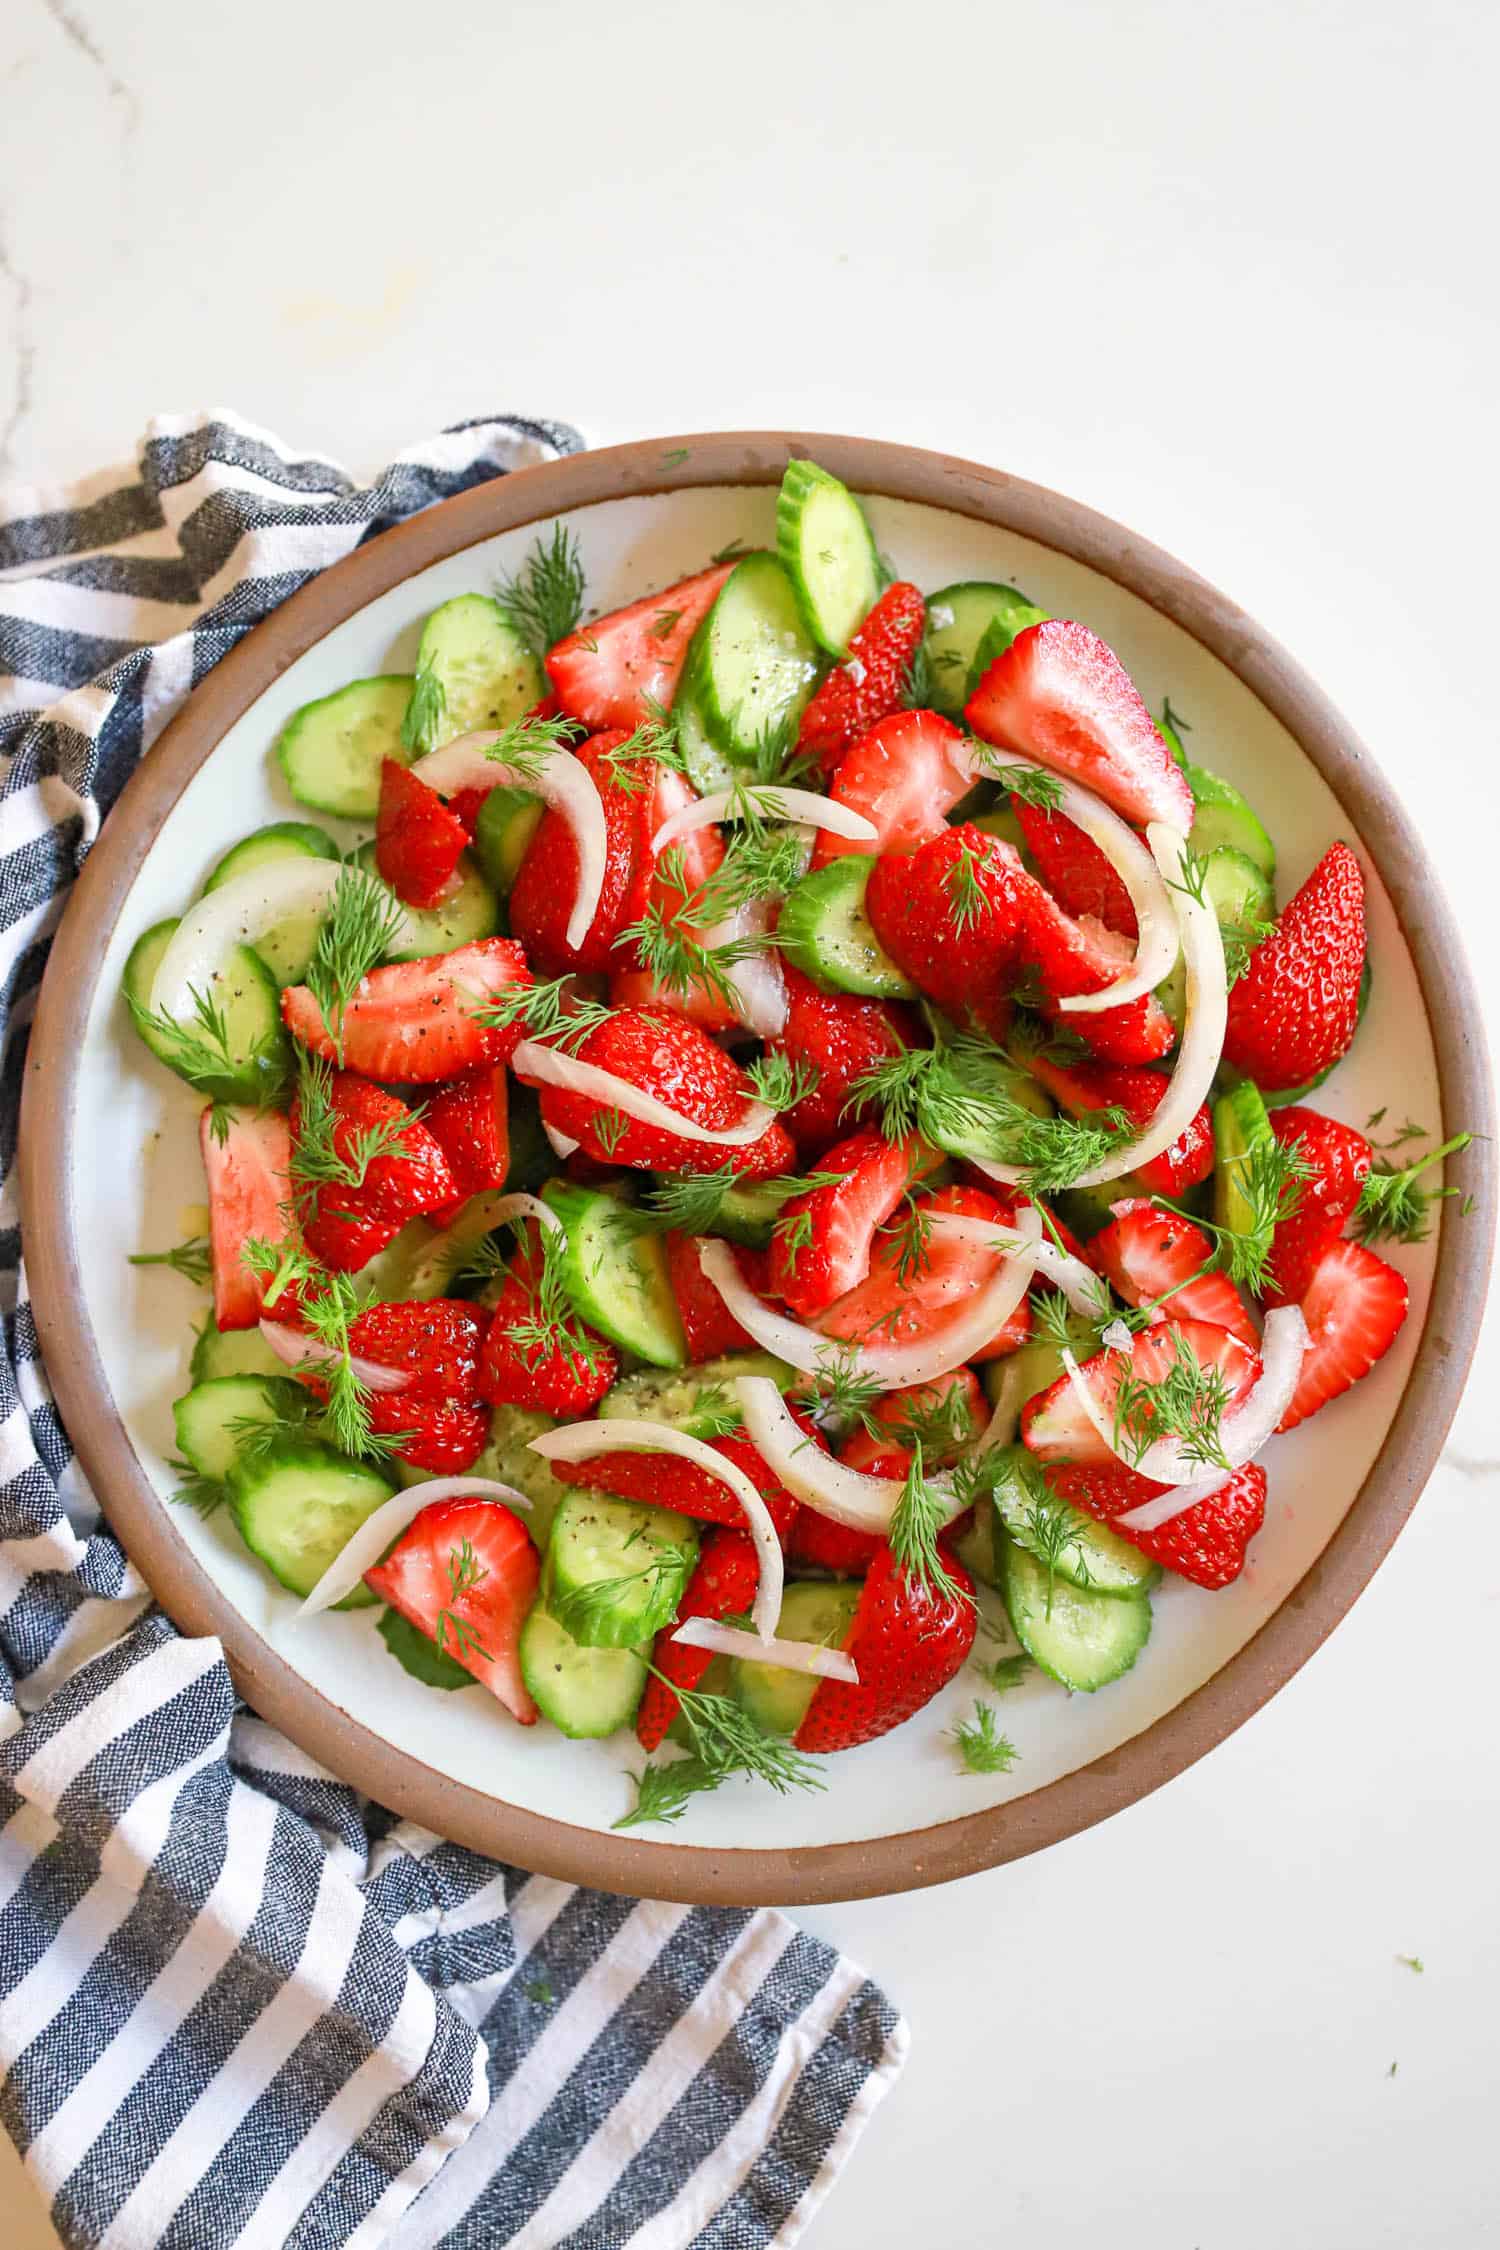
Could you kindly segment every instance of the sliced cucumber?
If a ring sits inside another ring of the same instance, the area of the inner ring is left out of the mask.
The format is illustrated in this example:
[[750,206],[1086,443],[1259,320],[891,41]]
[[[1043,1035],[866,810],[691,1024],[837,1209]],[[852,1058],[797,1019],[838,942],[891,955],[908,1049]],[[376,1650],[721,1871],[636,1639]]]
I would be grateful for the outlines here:
[[1250,1238],[1258,1233],[1254,1211],[1241,1183],[1243,1171],[1254,1151],[1272,1139],[1266,1105],[1256,1084],[1245,1079],[1214,1102],[1212,1111],[1215,1151],[1213,1207],[1215,1223],[1239,1236]]
[[[427,959],[499,932],[502,917],[499,898],[471,855],[465,851],[457,862],[460,885],[455,894],[433,909],[404,908],[412,931],[404,944],[394,948],[386,958],[396,960]],[[377,881],[382,881],[376,863],[374,842],[359,847],[354,861]]]
[[472,1470],[472,1475],[490,1477],[512,1486],[533,1502],[524,1519],[537,1546],[545,1547],[558,1509],[572,1488],[557,1479],[549,1462],[531,1449],[531,1440],[557,1425],[552,1417],[535,1410],[504,1404],[493,1407],[487,1441]]
[[244,1373],[214,1377],[198,1383],[174,1403],[173,1414],[177,1445],[182,1456],[200,1475],[222,1482],[238,1460],[242,1434],[234,1428],[235,1423],[271,1426],[297,1414],[305,1402],[306,1392],[288,1378]]
[[1273,883],[1276,870],[1276,851],[1271,837],[1243,795],[1223,778],[1185,758],[1182,765],[1196,804],[1191,834],[1193,846],[1201,857],[1226,846],[1242,853]]
[[1040,1669],[1069,1689],[1092,1693],[1130,1670],[1151,1633],[1152,1612],[1147,1594],[1114,1596],[1080,1588],[1049,1572],[1032,1554],[1007,1537],[1002,1540],[1001,1591],[1010,1623],[1022,1647]]
[[[394,1494],[397,1485],[383,1474],[316,1442],[287,1440],[231,1471],[228,1481],[233,1512],[244,1542],[267,1566],[282,1585],[298,1595],[308,1595],[365,1519]],[[373,1604],[376,1596],[362,1584],[336,1606],[351,1608]]]
[[568,1633],[587,1646],[628,1647],[651,1638],[675,1613],[697,1558],[698,1534],[696,1523],[684,1515],[573,1487],[557,1511],[548,1543],[546,1567],[546,1605]]
[[796,1371],[765,1352],[746,1352],[727,1355],[674,1372],[640,1369],[621,1376],[596,1409],[601,1418],[639,1418],[663,1421],[691,1436],[705,1439],[725,1432],[727,1415],[738,1412],[731,1384],[740,1376],[767,1376],[785,1393],[798,1379]]
[[257,1327],[241,1330],[219,1331],[210,1313],[196,1338],[189,1366],[190,1379],[194,1386],[219,1378],[239,1375],[281,1377],[285,1374],[284,1365],[265,1342]]
[[473,1675],[437,1647],[430,1638],[395,1609],[386,1608],[376,1627],[388,1649],[408,1674],[423,1684],[448,1691],[453,1691],[478,1684]]
[[[323,829],[308,823],[288,821],[265,825],[241,840],[218,862],[204,885],[205,896],[227,882],[269,864],[290,859],[338,859],[339,849]],[[258,939],[255,951],[281,988],[301,981],[312,957],[324,914],[317,910],[288,917]]]
[[472,1258],[477,1246],[498,1224],[494,1211],[503,1191],[493,1189],[469,1197],[447,1228],[437,1229],[421,1218],[413,1220],[359,1272],[357,1280],[361,1294],[376,1301],[428,1300],[454,1293],[463,1269]]
[[474,831],[474,854],[485,877],[499,899],[507,899],[546,810],[542,800],[530,791],[504,784],[488,792],[480,808]]
[[[782,1667],[737,1658],[732,1660],[733,1693],[743,1709],[767,1733],[785,1736],[796,1734],[818,1685],[816,1677]],[[850,1630],[863,1590],[861,1582],[792,1582],[785,1587],[777,1628],[778,1636],[828,1646],[841,1645]]]
[[976,1580],[994,1588],[999,1586],[995,1510],[977,1505],[968,1529],[954,1544],[954,1552]]
[[728,1190],[708,1231],[749,1247],[767,1248],[782,1208],[796,1190],[783,1179],[772,1178],[737,1183]]
[[523,1680],[542,1713],[564,1734],[575,1739],[599,1738],[612,1734],[632,1723],[648,1674],[649,1648],[584,1646],[576,1642],[540,1602],[530,1612],[520,1636],[519,1659]]
[[1100,1186],[1068,1189],[1060,1192],[1054,1199],[1058,1214],[1068,1228],[1082,1241],[1086,1242],[1110,1223],[1113,1202],[1141,1192],[1128,1176]]
[[[1024,616],[1024,623],[1038,622],[1043,616],[1016,588],[992,582],[965,581],[946,586],[928,598],[925,645],[931,678],[931,692],[933,707],[953,718],[961,713],[970,692],[969,684],[980,643],[990,625],[1006,618]],[[1019,622],[1012,627],[1012,635],[1023,628]]]
[[1010,1113],[1002,1107],[998,1117],[986,1113],[986,1093],[999,1104],[1014,1103],[1041,1119],[1053,1115],[1053,1104],[1034,1077],[998,1056],[974,1058],[966,1073],[966,1083],[973,1079],[975,1098],[965,1111],[958,1103],[952,1104],[955,1114],[939,1131],[935,1121],[932,1138],[953,1157],[1004,1162],[1012,1150],[1013,1128],[1002,1121]]
[[645,1231],[616,1196],[560,1181],[548,1182],[543,1195],[567,1230],[567,1248],[560,1268],[563,1284],[578,1315],[586,1324],[655,1366],[679,1368],[686,1362],[687,1349],[660,1237]]
[[708,795],[732,785],[736,767],[709,734],[700,687],[704,639],[701,627],[689,652],[672,705],[672,714],[687,775],[700,796]]
[[[1275,918],[1275,890],[1266,872],[1246,853],[1232,845],[1220,845],[1207,852],[1201,863],[1204,895],[1215,914],[1226,944],[1232,939],[1244,942],[1246,932]],[[1157,990],[1157,996],[1179,1032],[1185,1016],[1186,971],[1180,956],[1169,976]]]
[[845,655],[851,638],[878,599],[881,582],[880,563],[863,509],[842,482],[810,460],[793,458],[784,473],[777,508],[777,551],[789,574],[808,628],[821,647],[836,659]]
[[693,687],[709,737],[732,763],[749,763],[765,736],[793,724],[810,694],[818,672],[817,651],[805,628],[790,577],[777,556],[756,552],[740,561],[725,582],[694,640],[698,658]]
[[[1015,1543],[1043,1561],[1053,1552],[1055,1575],[1073,1585],[1114,1599],[1149,1591],[1161,1578],[1160,1568],[1134,1546],[1094,1518],[1055,1495],[1039,1510],[1033,1483],[1029,1487],[1025,1468],[1035,1465],[1021,1447],[1011,1447],[1006,1458],[1007,1471],[995,1485],[992,1496],[994,1518]],[[1056,1522],[1059,1538],[1066,1532],[1066,1542],[1058,1548],[1052,1532]]]
[[290,1067],[290,1046],[281,1022],[277,986],[258,954],[241,945],[230,949],[221,968],[211,976],[206,996],[223,1015],[224,1045],[209,1037],[207,1061],[216,1064],[222,1054],[226,1068],[204,1068],[205,1030],[188,1022],[180,1033],[148,1013],[151,990],[160,962],[179,923],[174,919],[155,924],[137,940],[125,963],[121,985],[136,1031],[155,1057],[209,1099],[250,1106],[270,1105],[284,1083]]
[[778,943],[798,969],[826,991],[844,991],[871,997],[914,998],[917,990],[886,953],[876,937],[865,909],[865,894],[874,860],[859,854],[840,855],[806,878],[784,903],[778,926]]
[[470,592],[441,604],[426,620],[418,651],[417,674],[436,681],[442,692],[441,720],[426,747],[431,749],[469,731],[503,727],[533,706],[546,690],[541,668],[533,653],[520,638],[500,604],[488,596]]
[[1048,613],[1018,595],[993,617],[985,628],[977,645],[967,683],[967,693],[970,697],[976,692],[990,666],[1007,651],[1021,632],[1036,624],[1046,621]]
[[387,675],[353,682],[328,696],[301,707],[287,722],[276,743],[276,754],[288,787],[298,802],[325,813],[349,819],[374,819],[378,810],[381,766],[386,757],[408,765],[413,754],[402,743],[402,726],[414,681],[409,675]]

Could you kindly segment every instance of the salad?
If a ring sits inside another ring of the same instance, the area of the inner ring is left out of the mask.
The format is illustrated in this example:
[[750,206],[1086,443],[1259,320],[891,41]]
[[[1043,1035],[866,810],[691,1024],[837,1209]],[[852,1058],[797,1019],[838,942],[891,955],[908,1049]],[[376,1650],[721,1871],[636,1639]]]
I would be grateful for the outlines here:
[[671,1820],[734,1773],[783,1789],[822,1786],[821,1760],[903,1724],[970,1668],[950,1749],[973,1772],[1013,1761],[996,1697],[1033,1669],[1071,1691],[1101,1692],[1138,1662],[1172,1581],[1228,1587],[1264,1523],[1277,1438],[1351,1389],[1390,1348],[1407,1313],[1407,1282],[1373,1245],[1422,1238],[1437,1194],[1422,1177],[1467,1136],[1405,1161],[1310,1100],[1355,1038],[1369,985],[1361,865],[1342,841],[1280,902],[1273,837],[1241,793],[1186,753],[1187,721],[1150,712],[1117,656],[1081,621],[1051,617],[1011,585],[966,580],[926,596],[883,561],[856,498],[815,463],[792,460],[779,495],[775,552],[727,548],[681,584],[590,620],[578,545],[556,524],[508,583],[447,601],[424,622],[415,674],[359,680],[293,714],[273,752],[302,817],[259,828],[228,851],[181,917],[146,930],[127,959],[124,1000],[145,1046],[203,1100],[204,1236],[143,1256],[213,1288],[175,1416],[183,1499],[225,1517],[304,1612],[362,1608],[422,1694],[484,1687],[514,1722],[599,1738],[632,1728],[648,1756],[622,1821]]

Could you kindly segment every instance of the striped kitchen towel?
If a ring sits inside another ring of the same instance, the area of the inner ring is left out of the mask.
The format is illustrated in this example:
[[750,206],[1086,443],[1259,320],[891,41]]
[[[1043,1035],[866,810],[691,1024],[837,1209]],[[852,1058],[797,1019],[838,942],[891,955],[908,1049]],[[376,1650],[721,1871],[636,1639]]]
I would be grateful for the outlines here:
[[217,1643],[179,1637],[100,1521],[50,1397],[30,1311],[13,1181],[19,1090],[36,987],[76,869],[143,750],[210,665],[307,578],[401,516],[485,479],[579,446],[570,429],[506,416],[464,423],[405,453],[367,489],[226,414],[155,422],[134,467],[62,494],[12,489],[0,501],[0,1261],[6,1347],[0,1404],[0,2109],[66,2244],[128,2250],[375,2246],[399,2227],[400,2247],[526,2245],[528,2250],[741,2250],[796,2241],[903,2059],[905,2027],[860,1972],[774,1914],[678,1908],[587,1893],[488,1862],[365,1803],[238,1704]]

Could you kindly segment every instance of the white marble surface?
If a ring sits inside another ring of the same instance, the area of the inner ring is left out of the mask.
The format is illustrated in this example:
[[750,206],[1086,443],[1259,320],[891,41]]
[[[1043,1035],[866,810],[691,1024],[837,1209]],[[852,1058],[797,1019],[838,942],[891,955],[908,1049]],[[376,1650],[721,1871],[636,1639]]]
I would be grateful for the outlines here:
[[[51,482],[122,455],[152,411],[221,402],[360,469],[442,421],[506,405],[572,417],[596,440],[750,423],[853,429],[967,452],[1081,496],[1159,540],[1235,595],[1314,671],[1409,798],[1481,965],[1494,915],[1494,401],[1500,382],[1493,253],[1492,91],[1500,64],[1500,17],[1481,0],[1270,0],[1253,12],[1203,0],[837,6],[496,8],[422,20],[388,0],[265,0],[250,16],[157,0],[10,0],[0,27],[0,431],[7,475]],[[939,1893],[808,1914],[899,1994],[914,2029],[912,2065],[808,2239],[814,2250],[905,2250],[913,2239],[1046,2250],[1259,2250],[1266,2237],[1333,2250],[1474,2250],[1492,2235],[1500,1825],[1493,1650],[1500,1632],[1500,1343],[1493,1318],[1442,1468],[1385,1569],[1325,1650],[1267,1710],[1205,1763],[1132,1812],[1046,1856]],[[53,2238],[5,2148],[0,2164],[6,2250],[50,2250]]]

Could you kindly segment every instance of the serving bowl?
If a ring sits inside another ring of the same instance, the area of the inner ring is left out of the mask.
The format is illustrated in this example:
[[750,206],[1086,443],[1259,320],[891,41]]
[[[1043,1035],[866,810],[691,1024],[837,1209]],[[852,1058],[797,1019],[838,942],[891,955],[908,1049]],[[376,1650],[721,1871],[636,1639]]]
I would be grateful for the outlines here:
[[973,1703],[972,1675],[891,1736],[828,1762],[825,1792],[780,1797],[741,1781],[693,1803],[679,1828],[615,1832],[640,1754],[628,1735],[600,1744],[515,1727],[488,1698],[420,1688],[391,1660],[365,1611],[294,1624],[295,1599],[273,1584],[224,1523],[173,1505],[171,1399],[184,1388],[190,1310],[177,1276],[127,1266],[129,1252],[175,1240],[198,1202],[197,1101],[144,1057],[119,1001],[120,969],[140,931],[180,906],[233,839],[291,809],[268,752],[289,713],[354,677],[410,669],[422,618],[441,601],[516,568],[538,526],[563,517],[580,541],[594,609],[609,609],[690,573],[730,540],[773,544],[776,489],[789,454],[811,455],[864,497],[880,548],[928,590],[962,578],[1013,579],[1053,614],[1080,616],[1115,647],[1154,707],[1167,695],[1190,724],[1192,753],[1246,791],[1276,834],[1285,899],[1336,835],[1354,842],[1366,869],[1373,990],[1361,1035],[1317,1102],[1355,1125],[1378,1109],[1493,1135],[1491,1081],[1463,954],[1416,833],[1365,751],[1312,683],[1245,614],[1160,550],[1076,503],[998,472],[912,448],[810,433],[758,432],[650,440],[529,469],[444,502],[361,547],[294,596],[209,673],[131,779],[86,864],[56,939],[33,1027],[22,1127],[21,1174],[27,1265],[38,1330],[66,1427],[112,1525],[165,1609],[184,1632],[218,1636],[243,1698],[346,1781],[441,1833],[524,1867],[598,1887],[688,1901],[805,1903],[935,1884],[1049,1845],[1152,1791],[1240,1725],[1306,1661],[1367,1583],[1419,1495],[1454,1413],[1478,1328],[1495,1217],[1492,1142],[1478,1139],[1449,1173],[1473,1204],[1460,1220],[1445,1203],[1428,1241],[1392,1253],[1412,1286],[1407,1327],[1373,1376],[1273,1449],[1268,1519],[1240,1581],[1215,1595],[1172,1580],[1158,1593],[1153,1639],[1132,1673],[1095,1697],[1069,1696],[1036,1673],[1004,1700],[1004,1725],[1021,1755],[1008,1775],[964,1773],[944,1733]]

